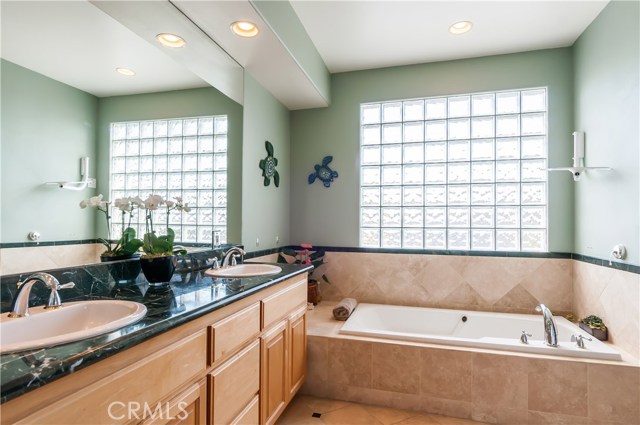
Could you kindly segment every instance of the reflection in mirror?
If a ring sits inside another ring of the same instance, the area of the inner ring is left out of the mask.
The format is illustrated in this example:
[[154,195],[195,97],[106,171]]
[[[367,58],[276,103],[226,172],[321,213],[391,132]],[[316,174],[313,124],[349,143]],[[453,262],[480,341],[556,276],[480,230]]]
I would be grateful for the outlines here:
[[[103,248],[82,244],[70,250],[68,244],[91,241],[108,235],[104,217],[79,208],[80,201],[102,193],[105,199],[117,195],[145,197],[160,188],[152,185],[155,179],[166,181],[165,197],[183,196],[192,208],[193,214],[180,217],[179,228],[190,235],[180,242],[210,243],[214,226],[226,231],[226,242],[240,241],[240,187],[242,128],[242,106],[211,85],[211,78],[192,72],[193,64],[184,65],[89,2],[42,1],[34,2],[2,1],[1,115],[1,168],[0,271],[4,274],[20,272],[26,267],[36,270],[94,262]],[[203,183],[208,191],[208,172],[214,185],[215,179],[210,163],[218,159],[221,174],[226,168],[227,198],[215,200],[213,186],[209,196],[190,192],[191,185]],[[72,192],[44,183],[52,181],[79,181],[81,176],[80,160],[89,157],[88,176],[95,181],[95,187]],[[191,126],[205,116],[203,129],[220,117],[226,117],[225,136],[221,130],[205,134]],[[27,236],[32,232],[39,233],[40,252],[15,247],[34,244]],[[159,134],[139,132],[164,121],[168,131],[162,134],[162,124],[158,125]],[[125,127],[124,136],[112,137],[112,122]],[[154,156],[166,142],[166,166]],[[218,150],[224,141],[227,151],[224,158],[216,149],[215,140],[218,135]],[[127,76],[116,72],[116,68],[128,68],[136,74]],[[178,162],[187,169],[177,184]],[[227,67],[242,70],[232,59]],[[176,129],[178,121],[182,127],[179,135]],[[134,151],[140,156],[134,160]]]

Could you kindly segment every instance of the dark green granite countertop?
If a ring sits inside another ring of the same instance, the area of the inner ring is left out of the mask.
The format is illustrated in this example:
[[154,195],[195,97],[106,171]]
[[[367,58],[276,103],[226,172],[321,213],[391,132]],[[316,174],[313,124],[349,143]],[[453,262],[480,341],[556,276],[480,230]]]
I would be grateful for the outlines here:
[[143,303],[147,308],[147,314],[142,320],[110,333],[57,346],[0,355],[0,402],[3,403],[133,346],[143,342],[162,333],[294,276],[311,270],[312,266],[278,264],[282,269],[281,274],[237,279],[216,279],[204,275],[204,270],[191,271],[187,273],[175,273],[169,285],[162,287],[149,286],[143,279],[127,284],[119,284],[113,287],[109,297],[101,296],[90,296],[86,299],[124,299]]

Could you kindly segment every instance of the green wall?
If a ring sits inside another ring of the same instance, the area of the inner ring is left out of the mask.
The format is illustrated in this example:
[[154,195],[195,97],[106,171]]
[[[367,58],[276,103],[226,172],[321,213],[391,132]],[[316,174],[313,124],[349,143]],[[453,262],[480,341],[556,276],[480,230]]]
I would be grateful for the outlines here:
[[[97,150],[99,160],[97,173],[98,183],[98,193],[108,194],[109,156],[109,125],[113,122],[189,117],[207,115],[228,114],[228,242],[239,242],[241,237],[242,168],[243,112],[242,106],[211,87],[155,93],[102,98],[99,100]],[[102,234],[105,230],[102,222],[98,222],[98,233]]]
[[[573,121],[573,73],[571,48],[555,49],[462,60],[336,74],[332,75],[332,103],[329,108],[293,111],[291,119],[292,157],[292,172],[291,239],[293,243],[306,242],[318,245],[359,246],[359,105],[364,102],[544,86],[549,88],[549,166],[568,166],[571,160]],[[573,247],[573,182],[558,174],[549,174],[549,251],[571,252]],[[334,155],[333,167],[340,175],[328,190],[318,183],[308,185],[307,176],[325,155]]]
[[608,259],[613,245],[620,244],[627,246],[628,254],[626,261],[640,266],[640,173],[640,112],[639,108],[640,52],[639,40],[640,4],[636,1],[612,1],[580,37],[574,46],[575,80],[575,129],[585,132],[586,147],[585,160],[587,166],[609,166],[613,168],[612,172],[587,172],[576,185],[575,218],[575,253]]
[[49,181],[76,181],[80,179],[80,158],[86,156],[90,157],[90,175],[95,176],[96,154],[95,140],[98,105],[98,99],[89,94],[46,77],[5,60],[0,60],[1,80],[1,178],[0,183],[2,212],[0,232],[0,243],[27,242],[27,235],[31,230],[40,232],[42,241],[77,240],[95,238],[94,225],[95,215],[80,209],[78,203],[92,192],[63,190],[53,185],[43,185]]
[[[289,126],[290,127],[289,111],[245,71],[244,105],[243,180],[242,203],[242,242],[249,251],[261,250],[289,244],[290,220],[290,206],[291,167]],[[276,188],[272,179],[269,186],[263,186],[262,171],[259,167],[259,161],[268,155],[264,145],[267,140],[274,146],[274,155],[278,160],[277,170],[280,177],[280,186]],[[256,246],[256,238],[261,242]],[[280,238],[276,245],[276,237]]]

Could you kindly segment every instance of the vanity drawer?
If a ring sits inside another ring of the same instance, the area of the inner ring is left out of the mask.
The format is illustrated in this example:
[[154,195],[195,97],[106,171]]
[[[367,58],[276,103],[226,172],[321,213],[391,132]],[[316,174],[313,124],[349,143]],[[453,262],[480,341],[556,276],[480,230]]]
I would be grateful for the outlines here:
[[[82,390],[62,399],[56,403],[31,415],[15,423],[26,424],[101,424],[128,423],[134,420],[144,419],[144,411],[140,409],[136,410],[136,406],[150,406],[154,408],[159,401],[178,390],[184,384],[198,376],[203,376],[206,370],[206,333],[203,328],[201,331],[164,348],[144,359],[134,363],[111,375],[98,381]],[[146,343],[153,344],[153,340]]]
[[232,357],[209,375],[210,391],[209,397],[210,415],[213,424],[229,424],[244,413],[245,409],[258,394],[260,386],[260,340],[256,340],[236,355]]
[[240,414],[230,425],[259,425],[259,396],[256,395],[252,401],[245,408]]
[[291,286],[273,294],[262,300],[262,329],[265,329],[288,315],[292,311],[302,305],[306,304],[307,296],[307,279],[302,279]]
[[231,354],[252,339],[256,338],[260,332],[260,303],[256,302],[248,307],[210,326],[209,327],[209,365],[213,364],[219,360]]

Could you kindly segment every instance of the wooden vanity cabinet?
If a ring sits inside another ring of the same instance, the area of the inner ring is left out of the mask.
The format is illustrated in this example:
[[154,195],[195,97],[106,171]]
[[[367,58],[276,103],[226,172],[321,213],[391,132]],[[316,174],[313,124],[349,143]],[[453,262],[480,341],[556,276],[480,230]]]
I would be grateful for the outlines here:
[[171,424],[248,425],[271,424],[276,421],[304,380],[306,356],[306,295],[307,277],[303,274],[274,285],[164,333],[3,404],[0,424],[122,424],[167,425]]

